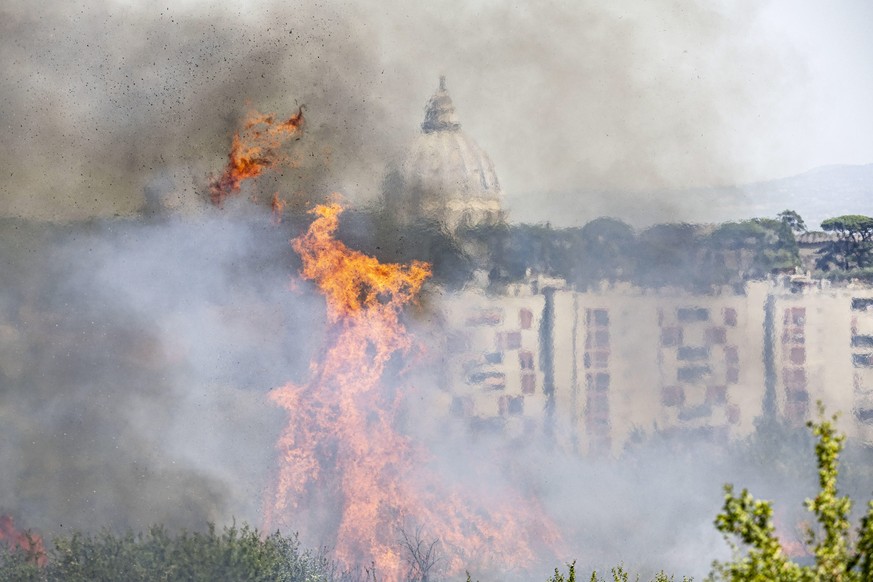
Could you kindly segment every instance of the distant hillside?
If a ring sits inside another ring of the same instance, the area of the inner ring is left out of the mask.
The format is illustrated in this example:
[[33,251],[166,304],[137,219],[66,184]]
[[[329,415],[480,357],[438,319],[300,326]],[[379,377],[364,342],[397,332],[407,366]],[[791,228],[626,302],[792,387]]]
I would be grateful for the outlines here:
[[749,208],[749,214],[755,216],[773,216],[779,212],[788,208],[796,211],[802,216],[810,229],[818,229],[821,221],[827,218],[847,214],[873,215],[873,164],[865,165],[837,165],[820,167],[801,174],[780,179],[746,185],[737,189],[745,195]]
[[793,176],[737,186],[633,193],[580,191],[552,192],[547,194],[519,196],[509,200],[511,221],[528,223],[549,222],[555,227],[580,226],[599,216],[614,216],[639,228],[656,223],[673,222],[716,223],[759,217],[772,217],[789,208],[798,212],[811,230],[816,230],[824,219],[845,214],[873,215],[873,164],[824,166]]

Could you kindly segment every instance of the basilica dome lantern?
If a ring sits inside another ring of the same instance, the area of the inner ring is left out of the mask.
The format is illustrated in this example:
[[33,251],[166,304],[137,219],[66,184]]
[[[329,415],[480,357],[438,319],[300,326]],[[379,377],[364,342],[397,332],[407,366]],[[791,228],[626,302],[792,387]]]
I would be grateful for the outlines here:
[[496,224],[503,220],[502,201],[503,194],[491,159],[462,129],[446,87],[445,77],[441,77],[439,88],[428,102],[420,133],[412,142],[400,161],[394,165],[385,182],[385,209],[399,222],[408,224],[422,219],[435,220],[452,233],[463,227]]

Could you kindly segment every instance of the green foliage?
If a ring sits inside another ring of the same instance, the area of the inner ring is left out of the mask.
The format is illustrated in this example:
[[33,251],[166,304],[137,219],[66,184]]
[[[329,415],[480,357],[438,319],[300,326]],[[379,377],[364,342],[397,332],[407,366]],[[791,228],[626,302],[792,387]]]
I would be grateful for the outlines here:
[[[731,562],[714,564],[713,579],[737,582],[804,582],[808,581],[863,582],[871,580],[873,555],[873,503],[868,505],[868,512],[862,520],[854,544],[851,537],[849,517],[852,503],[849,497],[838,495],[837,485],[839,456],[844,446],[845,436],[835,430],[836,415],[829,420],[825,419],[823,407],[819,403],[820,421],[807,424],[816,438],[815,453],[818,467],[819,491],[815,497],[806,501],[806,506],[815,516],[818,526],[817,531],[809,530],[807,544],[815,558],[815,565],[802,566],[791,561],[783,552],[772,521],[773,513],[771,502],[755,500],[745,488],[738,497],[730,485],[725,486],[725,500],[722,512],[718,514],[715,524],[735,551],[735,559]],[[736,537],[747,549],[744,555],[731,537]]]
[[636,237],[632,228],[620,220],[609,218],[599,218],[590,222],[580,229],[574,245],[570,245],[570,253],[564,257],[567,265],[575,267],[575,282],[582,287],[596,286],[602,281],[613,283],[620,280],[627,280],[633,275],[634,263],[633,254],[636,247]]
[[[800,264],[799,251],[790,223],[771,219],[760,218],[739,222],[730,222],[721,225],[713,231],[706,242],[706,246],[718,267],[712,275],[717,280],[719,274],[735,279],[740,278],[759,278],[774,272],[790,270]],[[732,268],[725,267],[726,263],[733,264]]]
[[[558,568],[555,568],[555,574],[546,581],[549,582],[576,582],[575,569],[575,561],[567,565],[569,569],[569,571],[567,578],[560,572]],[[592,581],[596,580],[595,579],[596,573],[592,573]]]
[[732,444],[732,454],[738,463],[742,463],[754,470],[765,470],[774,475],[776,479],[785,479],[793,482],[812,483],[813,472],[812,467],[807,465],[808,453],[814,446],[814,440],[810,431],[785,419],[776,417],[766,417],[756,420],[754,432],[746,438]]
[[[569,573],[565,576],[557,567],[553,576],[549,578],[546,582],[577,582],[575,561],[566,565]],[[625,570],[623,566],[616,566],[611,569],[612,578],[611,582],[630,582],[630,573]],[[674,582],[674,577],[668,575],[662,571],[656,574],[652,582]],[[588,582],[610,582],[605,578],[600,577],[596,571],[593,571]],[[692,579],[683,577],[681,582],[692,582]],[[633,581],[639,582],[638,576]],[[471,582],[468,575],[468,582]]]
[[842,282],[856,280],[873,284],[873,267],[860,268],[851,268],[847,270],[816,271],[815,276],[837,282]]
[[580,289],[597,289],[603,283],[627,282],[645,287],[683,287],[699,291],[708,291],[714,286],[734,285],[750,279],[758,279],[775,272],[792,270],[801,263],[794,232],[804,227],[802,219],[791,211],[785,211],[776,219],[761,218],[721,224],[713,230],[690,224],[659,224],[637,233],[627,224],[617,219],[605,217],[596,219],[579,228],[554,229],[547,225],[501,225],[476,227],[459,233],[467,250],[475,249],[491,272],[491,283],[504,283],[522,280],[528,271],[561,278]]
[[638,239],[637,264],[634,279],[638,284],[648,287],[678,286],[690,283],[696,286],[699,272],[699,258],[700,238],[694,225],[683,223],[655,225],[641,232]]
[[[726,580],[758,582],[782,580],[802,580],[800,567],[789,561],[783,553],[772,522],[773,509],[769,502],[755,500],[745,488],[739,497],[734,496],[732,487],[728,484],[725,488],[725,502],[722,513],[717,516],[716,526],[722,533],[736,535],[745,544],[751,546],[746,557],[727,564],[716,564],[716,572]],[[729,541],[735,551],[739,551],[736,545]]]
[[785,210],[777,215],[778,220],[786,227],[794,233],[798,234],[803,232],[807,232],[807,228],[802,218],[796,211],[790,210]]
[[0,542],[0,580],[5,581],[38,582],[41,578],[41,570],[36,564],[33,556],[26,551],[16,547],[8,547]]
[[184,532],[171,536],[163,527],[154,527],[144,534],[135,535],[131,533],[119,536],[106,531],[93,535],[76,533],[68,537],[55,539],[45,567],[39,569],[17,552],[5,552],[0,559],[0,580],[31,580],[45,582],[128,581],[132,582],[185,580],[192,581],[238,581],[332,582],[351,579],[348,574],[340,574],[335,566],[323,554],[302,550],[296,536],[282,536],[278,532],[262,538],[258,531],[247,526],[226,528],[220,533],[211,525],[206,532]]
[[821,255],[817,263],[817,267],[824,270],[834,267],[844,270],[857,269],[863,269],[873,266],[873,225],[873,218],[861,215],[845,215],[822,221],[821,226],[824,231],[834,233],[837,238],[826,246],[820,251]]

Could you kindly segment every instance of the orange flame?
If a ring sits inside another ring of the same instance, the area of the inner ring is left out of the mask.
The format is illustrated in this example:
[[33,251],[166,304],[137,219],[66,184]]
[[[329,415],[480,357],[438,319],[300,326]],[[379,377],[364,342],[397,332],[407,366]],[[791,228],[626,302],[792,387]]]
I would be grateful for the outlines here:
[[[373,563],[380,577],[387,581],[403,579],[405,559],[399,543],[404,528],[423,526],[428,535],[439,540],[447,554],[444,563],[450,574],[460,573],[472,561],[489,555],[509,568],[527,565],[535,558],[527,540],[553,544],[558,538],[555,528],[530,501],[518,497],[503,503],[499,511],[485,511],[457,490],[440,486],[436,475],[425,474],[423,461],[428,455],[409,437],[397,432],[397,413],[403,399],[379,383],[386,364],[394,353],[407,351],[412,343],[400,321],[401,308],[413,300],[430,274],[429,265],[417,261],[408,266],[386,264],[353,250],[333,238],[342,208],[336,204],[313,209],[316,219],[305,234],[291,243],[303,260],[302,276],[315,282],[326,298],[328,319],[334,327],[331,341],[321,363],[311,363],[311,381],[303,387],[290,384],[271,392],[271,399],[288,412],[289,421],[277,445],[281,459],[275,489],[265,507],[265,530],[280,527],[300,528],[320,520],[313,529],[331,530],[337,560],[347,566]],[[317,505],[336,508],[337,516],[327,516]],[[428,487],[416,488],[412,482],[428,482]]]
[[258,176],[266,169],[285,159],[278,149],[299,132],[303,124],[303,106],[286,121],[276,122],[273,114],[266,115],[253,111],[245,121],[242,130],[234,135],[227,165],[221,175],[210,183],[210,198],[213,204],[220,206],[228,196],[238,193],[244,180]]
[[7,515],[2,515],[0,518],[0,544],[6,544],[10,550],[20,550],[25,552],[29,560],[41,567],[46,564],[47,558],[43,540],[41,536],[27,532],[22,532],[16,529],[13,518]]

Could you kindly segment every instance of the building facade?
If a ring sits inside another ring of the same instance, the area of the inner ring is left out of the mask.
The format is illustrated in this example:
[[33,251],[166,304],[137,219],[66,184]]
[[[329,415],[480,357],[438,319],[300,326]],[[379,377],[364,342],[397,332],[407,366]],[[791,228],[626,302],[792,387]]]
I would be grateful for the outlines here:
[[540,280],[513,287],[498,296],[470,290],[447,299],[445,310],[451,340],[446,405],[453,416],[468,420],[472,426],[504,433],[511,437],[542,434],[581,454],[617,454],[634,436],[676,432],[714,439],[740,438],[753,432],[756,419],[769,414],[799,425],[816,414],[815,401],[822,400],[829,411],[842,411],[841,428],[857,438],[873,441],[873,289],[866,287],[831,287],[822,282],[793,288],[780,282],[751,282],[742,294],[704,295],[617,287],[599,292],[577,292],[554,281]]

